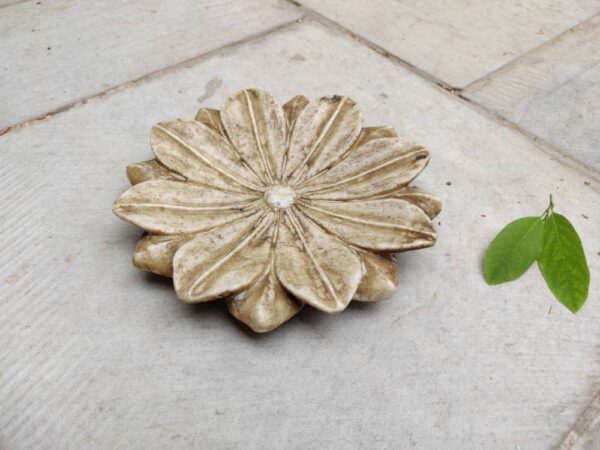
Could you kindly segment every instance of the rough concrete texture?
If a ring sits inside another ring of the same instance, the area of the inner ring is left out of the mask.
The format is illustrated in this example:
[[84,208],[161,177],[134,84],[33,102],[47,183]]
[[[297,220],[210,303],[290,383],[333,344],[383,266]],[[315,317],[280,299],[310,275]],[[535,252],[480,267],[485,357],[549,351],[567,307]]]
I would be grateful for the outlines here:
[[465,96],[490,109],[538,136],[557,146],[567,153],[600,172],[600,15],[588,21],[504,68],[475,83],[464,92]]
[[[0,137],[0,224],[0,447],[12,449],[47,448],[215,448],[222,449],[341,448],[500,449],[598,448],[597,413],[592,402],[600,388],[598,276],[600,272],[600,178],[495,118],[331,26],[306,20],[155,75],[46,119],[11,130]],[[229,93],[250,86],[266,89],[283,102],[300,91],[312,98],[334,93],[348,94],[362,106],[368,125],[389,125],[430,150],[433,159],[418,184],[442,196],[444,210],[436,220],[440,239],[432,249],[399,255],[400,287],[393,299],[380,303],[351,305],[342,315],[330,316],[305,307],[298,317],[268,335],[256,336],[230,318],[222,302],[191,306],[177,301],[170,280],[141,273],[129,261],[140,231],[116,219],[110,212],[112,200],[128,186],[124,171],[128,163],[150,158],[149,131],[154,122],[177,117],[193,117],[200,106],[220,107]],[[570,218],[582,238],[593,278],[587,305],[575,316],[554,300],[535,266],[519,281],[495,287],[486,286],[481,273],[481,259],[488,242],[509,220],[542,212],[552,192],[557,210]],[[13,103],[2,95],[3,111]]]
[[462,88],[521,55],[531,50],[599,12],[600,6],[598,0],[530,0],[525,2],[518,0],[489,0],[484,2],[475,0],[405,0],[401,1],[379,0],[347,0],[341,5],[337,0],[300,0],[302,4],[338,23],[429,74],[454,87]]
[[283,0],[229,0],[220,2],[183,0],[148,0],[133,2],[125,0],[75,1],[35,1],[31,0],[3,8],[0,14],[0,53],[3,57],[0,72],[0,96],[2,103],[0,110],[0,129],[40,116],[113,87],[234,42],[260,33],[300,17],[299,9]]

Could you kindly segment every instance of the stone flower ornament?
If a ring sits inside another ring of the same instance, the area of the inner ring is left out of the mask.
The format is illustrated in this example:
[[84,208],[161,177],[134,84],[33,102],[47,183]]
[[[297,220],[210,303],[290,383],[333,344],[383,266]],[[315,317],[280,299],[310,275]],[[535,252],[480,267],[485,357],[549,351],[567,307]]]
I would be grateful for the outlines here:
[[173,277],[177,296],[185,302],[194,303],[226,298],[230,312],[256,332],[270,331],[292,317],[305,303],[330,314],[343,311],[351,300],[374,301],[390,297],[398,284],[397,267],[391,253],[433,246],[437,236],[430,220],[442,209],[438,198],[409,184],[426,166],[430,156],[425,148],[397,137],[392,129],[384,127],[362,128],[360,107],[348,97],[328,96],[311,102],[299,95],[282,106],[267,92],[247,88],[228,98],[222,110],[201,109],[194,120],[179,119],[162,122],[152,128],[151,145],[156,159],[130,165],[126,171],[133,186],[116,200],[112,209],[117,216],[146,230],[136,247],[132,263],[142,270]]

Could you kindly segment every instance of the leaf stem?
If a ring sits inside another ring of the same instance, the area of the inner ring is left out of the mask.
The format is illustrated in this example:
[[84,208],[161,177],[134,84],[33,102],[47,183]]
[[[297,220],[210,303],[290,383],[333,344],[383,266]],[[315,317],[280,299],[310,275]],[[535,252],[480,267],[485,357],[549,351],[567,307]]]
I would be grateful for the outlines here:
[[541,216],[544,221],[552,214],[553,214],[553,208],[554,206],[552,194],[549,194],[549,202],[548,206]]

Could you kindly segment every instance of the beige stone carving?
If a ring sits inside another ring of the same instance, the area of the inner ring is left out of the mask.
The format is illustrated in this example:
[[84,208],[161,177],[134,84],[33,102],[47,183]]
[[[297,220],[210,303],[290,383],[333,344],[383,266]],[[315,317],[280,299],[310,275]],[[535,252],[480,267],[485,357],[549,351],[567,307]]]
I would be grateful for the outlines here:
[[151,145],[156,159],[130,165],[126,172],[133,186],[116,200],[112,209],[117,216],[146,230],[133,255],[133,264],[142,270],[173,277],[176,293],[183,302],[195,303],[225,298],[231,314],[257,332],[270,331],[295,315],[305,303],[329,314],[343,311],[351,300],[374,301],[391,297],[399,282],[393,253],[433,246],[437,235],[430,220],[442,210],[438,198],[409,184],[426,166],[430,156],[425,148],[397,137],[393,129],[382,127],[363,128],[359,106],[348,97],[328,96],[311,102],[299,95],[282,106],[267,92],[247,88],[228,98],[222,110],[201,109],[194,120],[179,119],[158,123],[151,131]]

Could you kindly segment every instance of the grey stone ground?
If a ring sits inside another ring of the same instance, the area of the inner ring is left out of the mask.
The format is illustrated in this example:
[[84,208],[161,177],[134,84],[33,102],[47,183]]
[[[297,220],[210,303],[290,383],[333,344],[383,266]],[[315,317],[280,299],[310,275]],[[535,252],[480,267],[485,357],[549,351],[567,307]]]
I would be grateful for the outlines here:
[[[0,449],[95,448],[341,449],[370,448],[469,449],[600,449],[600,301],[597,282],[600,271],[600,182],[597,137],[600,81],[597,26],[600,1],[511,1],[424,1],[312,1],[299,6],[283,0],[173,1],[0,1],[0,116],[2,165],[0,175]],[[192,117],[200,105],[219,108],[230,93],[244,87],[262,87],[283,101],[300,92],[311,98],[334,93],[350,94],[362,107],[368,125],[386,124],[431,150],[432,162],[419,179],[421,186],[440,195],[445,208],[437,220],[440,237],[434,249],[399,255],[400,289],[393,299],[377,304],[352,306],[340,316],[327,316],[307,308],[278,331],[257,337],[231,319],[220,302],[192,307],[177,302],[170,281],[138,272],[129,262],[139,231],[111,216],[111,201],[128,186],[123,172],[126,164],[151,157],[148,132],[153,123],[173,117]],[[534,267],[518,282],[490,288],[480,274],[481,257],[488,242],[510,219],[543,211],[549,192],[582,236],[592,276],[589,303],[575,316],[555,301]]]

